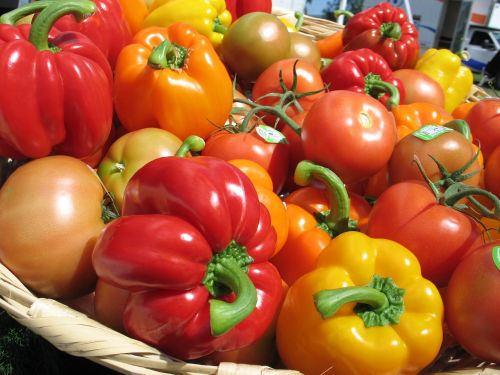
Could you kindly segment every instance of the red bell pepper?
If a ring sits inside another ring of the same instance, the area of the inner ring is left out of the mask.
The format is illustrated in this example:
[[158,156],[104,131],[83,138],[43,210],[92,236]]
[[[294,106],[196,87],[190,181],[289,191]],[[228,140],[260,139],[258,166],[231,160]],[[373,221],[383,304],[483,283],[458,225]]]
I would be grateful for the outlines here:
[[[35,158],[46,156],[52,153],[69,155],[80,158],[86,157],[98,151],[105,143],[111,130],[113,110],[112,101],[112,71],[104,54],[84,35],[74,32],[61,32],[51,28],[54,22],[63,15],[71,13],[80,18],[90,15],[95,9],[95,5],[90,1],[48,2],[32,25],[22,25],[18,27],[7,24],[0,24],[0,65],[3,69],[0,78],[0,156],[18,158],[22,157]],[[26,9],[19,8],[11,12],[26,13]]]
[[398,105],[400,101],[404,101],[405,91],[402,81],[392,75],[392,70],[382,56],[370,49],[366,48],[362,48],[357,50],[343,52],[332,60],[321,72],[324,83],[329,85],[329,90],[348,90],[362,93],[366,93],[380,100],[391,108],[396,105]]
[[93,15],[80,22],[72,15],[68,15],[61,18],[55,23],[55,27],[62,31],[78,31],[85,35],[90,39],[101,49],[108,59],[112,68],[114,68],[118,55],[123,47],[132,42],[132,34],[119,1],[117,0],[91,0],[96,4],[96,9]]
[[393,6],[387,2],[383,2],[356,14],[348,20],[343,31],[343,39],[344,51],[354,50],[361,48],[369,48],[382,55],[393,71],[404,68],[413,68],[415,65],[419,56],[419,49],[418,30],[411,20],[408,20],[407,16],[403,9]]
[[233,22],[240,17],[245,14],[252,12],[261,12],[272,13],[272,0],[226,0],[226,9],[231,13]]
[[123,319],[127,333],[182,359],[194,359],[219,351],[234,350],[253,343],[265,333],[277,312],[283,293],[283,285],[278,271],[268,260],[275,250],[276,236],[268,211],[259,201],[256,191],[251,182],[238,168],[218,158],[202,156],[191,158],[173,156],[156,159],[142,167],[131,179],[126,188],[122,216],[105,228],[95,247],[93,261],[98,276],[108,283],[131,292],[124,311]]

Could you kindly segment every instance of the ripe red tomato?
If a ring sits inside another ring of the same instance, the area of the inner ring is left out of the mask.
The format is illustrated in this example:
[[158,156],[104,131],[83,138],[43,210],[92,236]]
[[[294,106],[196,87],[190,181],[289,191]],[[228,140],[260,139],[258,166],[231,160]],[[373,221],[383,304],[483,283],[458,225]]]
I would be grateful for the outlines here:
[[404,100],[399,104],[410,104],[420,102],[431,103],[443,108],[444,108],[445,97],[441,86],[433,79],[427,75],[415,69],[401,69],[393,72],[393,76],[401,80],[405,88],[405,95]]
[[[284,85],[291,90],[293,83],[293,69],[295,65],[297,83],[295,91],[299,94],[321,90],[324,88],[324,83],[318,70],[308,62],[300,59],[292,58],[279,61],[271,65],[260,74],[255,83],[252,89],[252,96],[257,103],[262,105],[271,106],[278,104],[280,98],[275,96],[264,96],[271,93],[284,93],[280,83],[280,74],[281,72]],[[300,98],[298,101],[304,112],[308,111],[317,99],[324,95],[326,91],[322,91],[316,94]],[[263,114],[263,118],[264,122],[271,126],[275,125],[276,119],[275,115]],[[292,104],[286,110],[287,115],[293,117],[300,113],[296,106]],[[277,127],[280,130],[283,126],[282,121]]]
[[473,355],[483,360],[493,362],[500,362],[500,325],[497,320],[500,315],[500,299],[497,294],[500,289],[500,239],[483,245],[473,251],[458,264],[451,277],[445,295],[445,319],[451,333],[459,344]]
[[247,159],[255,162],[261,165],[269,174],[273,182],[273,191],[279,193],[283,187],[287,176],[289,160],[287,145],[284,143],[271,143],[267,142],[258,134],[255,129],[250,132],[234,133],[227,131],[221,131],[214,134],[207,139],[205,147],[201,154],[205,156],[213,156],[228,161],[235,159]]
[[496,98],[487,98],[480,101],[470,109],[465,119],[469,125],[476,144],[480,143],[485,162],[496,147],[500,145],[500,128],[499,124],[500,120],[500,99]]
[[95,286],[96,278],[91,259],[93,248],[99,234],[104,227],[101,204],[104,193],[101,183],[94,172],[83,161],[67,156],[49,156],[31,161],[17,169],[7,180],[0,191],[0,261],[8,268],[30,289],[35,293],[50,298],[73,298],[89,293]]
[[486,189],[494,194],[498,197],[500,197],[500,146],[499,144],[490,155],[486,163],[484,171],[484,184]]
[[306,158],[331,169],[346,183],[354,183],[365,179],[382,169],[389,159],[396,143],[397,133],[394,118],[381,102],[365,94],[343,90],[335,90],[327,93],[317,100],[310,109],[303,122],[301,137]]
[[393,184],[379,196],[370,213],[366,230],[367,235],[376,238],[385,238],[398,242],[415,254],[419,261],[422,269],[422,275],[431,281],[439,287],[446,285],[453,271],[464,255],[482,242],[481,230],[474,220],[468,216],[452,208],[440,204],[427,184],[421,181],[412,180]]

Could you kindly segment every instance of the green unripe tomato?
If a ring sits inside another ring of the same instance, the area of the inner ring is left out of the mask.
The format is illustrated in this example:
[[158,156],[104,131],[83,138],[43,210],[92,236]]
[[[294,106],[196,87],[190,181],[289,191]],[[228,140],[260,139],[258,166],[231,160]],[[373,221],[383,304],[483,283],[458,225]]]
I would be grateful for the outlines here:
[[228,69],[234,73],[242,80],[248,82],[254,81],[262,71],[275,62],[288,57],[290,53],[291,39],[289,33],[285,24],[272,14],[263,12],[252,12],[244,15],[236,20],[229,28],[224,36],[220,50],[222,58]]

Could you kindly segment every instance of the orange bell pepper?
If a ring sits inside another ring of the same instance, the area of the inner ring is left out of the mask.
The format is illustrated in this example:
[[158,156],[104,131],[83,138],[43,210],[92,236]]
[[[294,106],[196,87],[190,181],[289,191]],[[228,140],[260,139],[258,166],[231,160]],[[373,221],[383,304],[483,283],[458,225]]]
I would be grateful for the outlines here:
[[394,116],[396,123],[398,136],[398,140],[418,129],[424,125],[432,124],[436,125],[440,125],[453,120],[453,117],[443,108],[430,103],[421,102],[417,103],[409,104],[404,104],[393,107],[391,111]]
[[298,164],[295,174],[295,182],[301,186],[309,185],[313,179],[321,181],[327,185],[326,189],[309,186],[298,189],[285,198],[289,219],[288,238],[280,252],[272,257],[271,261],[278,269],[284,281],[290,285],[298,278],[315,267],[317,258],[323,249],[335,235],[344,231],[357,229],[366,221],[371,207],[363,198],[353,193],[348,194],[342,182],[333,172],[328,169],[308,161],[303,161]]
[[146,0],[118,0],[123,10],[124,15],[133,35],[137,33],[142,27],[143,21],[149,11],[148,4]]
[[197,135],[203,138],[215,130],[217,125],[223,125],[231,112],[233,93],[232,82],[228,72],[209,40],[198,32],[190,25],[182,23],[175,23],[168,27],[152,27],[143,29],[134,36],[133,42],[124,48],[119,56],[115,70],[114,89],[114,100],[116,113],[123,126],[129,131],[150,127],[159,127],[171,132],[182,140],[191,135]]
[[316,43],[321,57],[324,58],[332,59],[338,55],[343,52],[342,33],[342,29],[335,32],[322,39],[317,40]]
[[271,223],[275,230],[277,236],[275,254],[279,252],[287,240],[288,232],[288,216],[286,208],[281,199],[273,190],[273,185],[272,180],[268,172],[259,164],[253,161],[244,159],[233,159],[228,162],[232,164],[241,170],[252,182],[257,192],[259,200],[269,211],[271,218]]
[[322,252],[318,260],[317,267],[297,280],[289,288],[277,322],[276,339],[279,354],[285,366],[309,375],[331,374],[340,375],[371,374],[416,374],[432,362],[439,352],[443,339],[443,302],[436,286],[422,277],[419,262],[413,253],[395,241],[371,238],[363,233],[347,231],[334,238]]

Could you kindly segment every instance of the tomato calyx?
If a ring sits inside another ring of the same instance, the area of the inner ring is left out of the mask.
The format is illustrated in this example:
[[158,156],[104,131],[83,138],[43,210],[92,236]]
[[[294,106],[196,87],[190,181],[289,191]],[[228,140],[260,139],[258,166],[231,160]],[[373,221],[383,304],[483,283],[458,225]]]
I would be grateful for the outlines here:
[[[279,81],[282,92],[276,92],[268,93],[258,98],[252,100],[235,97],[233,101],[236,103],[244,104],[250,107],[239,127],[241,131],[245,131],[248,127],[253,118],[258,117],[263,113],[274,115],[276,119],[274,126],[276,128],[280,119],[293,129],[300,136],[301,128],[286,112],[289,107],[294,106],[300,112],[304,112],[299,100],[305,97],[317,94],[326,90],[327,86],[323,87],[319,90],[297,93],[298,77],[296,67],[299,61],[298,59],[294,62],[293,69],[293,77],[290,89],[286,86],[281,69],[279,73]],[[257,101],[270,97],[280,98],[278,102],[275,106],[261,105]],[[241,114],[241,110],[236,108],[237,114]]]
[[[434,182],[427,176],[419,159],[415,155],[414,161],[427,184],[440,204],[450,207],[471,217],[476,221],[480,221],[481,217],[486,217],[496,219],[500,219],[500,199],[494,194],[486,190],[464,184],[463,181],[480,172],[479,169],[468,174],[463,174],[467,170],[477,158],[480,151],[480,146],[478,150],[471,159],[461,168],[450,173],[446,169],[433,155],[428,155],[437,165],[442,177],[441,179]],[[478,201],[474,196],[481,195],[492,201],[493,207],[493,211]],[[468,203],[461,203],[465,197]]]
[[313,179],[319,180],[326,186],[328,193],[328,197],[330,210],[316,213],[314,216],[318,223],[318,227],[326,232],[332,238],[344,232],[358,230],[357,221],[350,219],[349,215],[350,205],[350,200],[344,184],[338,176],[334,172],[327,168],[307,160],[303,160],[297,164],[294,175],[294,182],[300,186],[306,186],[310,185]]

